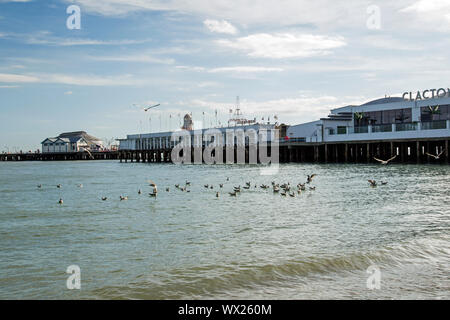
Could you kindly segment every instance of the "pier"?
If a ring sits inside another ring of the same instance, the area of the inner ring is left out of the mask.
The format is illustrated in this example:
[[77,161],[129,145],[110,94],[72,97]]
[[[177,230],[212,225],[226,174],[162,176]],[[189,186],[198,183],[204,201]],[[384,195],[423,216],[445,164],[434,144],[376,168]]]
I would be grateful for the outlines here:
[[[397,140],[363,141],[356,141],[325,143],[287,142],[279,142],[279,163],[378,163],[374,158],[385,160],[397,156],[391,163],[419,164],[423,163],[450,164],[449,153],[449,138],[443,139]],[[118,158],[120,162],[165,163],[170,163],[172,148],[166,148],[135,150],[119,150]],[[245,163],[249,163],[249,146],[245,146],[244,153]],[[234,149],[234,164],[238,158],[238,151],[236,147]],[[437,160],[426,153],[433,155],[443,154]],[[223,154],[224,156],[223,163],[227,163],[226,158],[226,152],[224,147]],[[194,159],[193,148],[191,158]]]
[[0,154],[0,161],[61,161],[90,160],[117,160],[119,155],[118,151],[104,151],[100,152],[92,152],[89,154],[86,152],[66,152],[44,153],[6,153]]

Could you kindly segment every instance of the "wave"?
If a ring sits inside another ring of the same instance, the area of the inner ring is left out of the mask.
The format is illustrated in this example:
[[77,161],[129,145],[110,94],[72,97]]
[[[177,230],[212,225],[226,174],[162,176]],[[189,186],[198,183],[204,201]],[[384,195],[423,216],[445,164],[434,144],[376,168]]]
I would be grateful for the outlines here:
[[235,289],[250,289],[265,286],[284,286],[293,282],[306,282],[312,277],[321,276],[328,276],[334,273],[357,272],[365,272],[369,266],[376,264],[384,268],[419,262],[450,265],[450,248],[448,236],[445,238],[414,240],[397,245],[383,247],[369,252],[358,252],[341,256],[305,257],[273,264],[254,264],[254,265],[235,263],[227,266],[211,265],[174,269],[165,273],[149,275],[142,275],[126,286],[112,286],[94,290],[94,295],[100,299],[195,299],[222,293]]

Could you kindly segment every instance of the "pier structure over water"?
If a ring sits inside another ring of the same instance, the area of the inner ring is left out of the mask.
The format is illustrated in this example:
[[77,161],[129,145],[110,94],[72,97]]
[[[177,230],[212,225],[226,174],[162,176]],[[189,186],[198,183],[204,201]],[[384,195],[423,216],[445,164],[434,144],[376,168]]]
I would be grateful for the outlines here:
[[50,152],[43,153],[4,153],[0,154],[0,161],[51,161],[90,160],[114,160],[118,159],[119,155],[118,151],[105,151],[97,152],[93,151],[89,153],[85,152],[59,152],[49,153]]
[[[353,105],[331,110],[330,116],[311,122],[298,125],[271,127],[279,131],[279,141],[269,140],[269,145],[276,143],[279,150],[279,163],[296,162],[317,162],[368,163],[377,162],[375,158],[386,160],[396,156],[391,162],[398,163],[449,163],[450,119],[450,90],[439,89],[440,94],[429,98],[410,100],[399,97],[387,97],[379,99],[360,105]],[[130,135],[125,139],[120,140],[119,157],[120,161],[153,162],[170,162],[171,149],[176,145],[170,139],[172,132],[139,135]],[[246,142],[244,146],[246,160],[252,145]],[[243,131],[249,129],[253,126],[242,126]]]

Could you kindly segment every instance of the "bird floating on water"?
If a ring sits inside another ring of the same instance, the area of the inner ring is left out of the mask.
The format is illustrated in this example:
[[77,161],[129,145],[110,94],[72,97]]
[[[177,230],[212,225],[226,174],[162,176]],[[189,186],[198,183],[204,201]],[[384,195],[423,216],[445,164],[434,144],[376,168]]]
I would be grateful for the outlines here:
[[102,197],[101,199],[102,201],[106,201],[107,199],[107,197]]
[[374,160],[378,161],[379,162],[383,165],[387,165],[397,157],[397,155],[394,156],[387,160],[382,160],[375,157],[374,156]]
[[83,188],[83,184],[79,184],[78,186],[79,188]]
[[63,204],[63,200],[60,198],[58,202],[58,203],[62,205]]
[[120,196],[120,201],[124,201],[128,200],[128,196]]
[[219,198],[219,192],[216,192],[216,197]]
[[138,193],[140,195],[142,193],[140,189],[139,188]]
[[377,182],[374,180],[368,180],[368,182],[369,182],[371,187],[377,187]]
[[40,184],[36,187],[40,189],[41,187],[42,189],[42,185]]
[[229,195],[232,196],[236,196],[237,194],[237,192],[235,191],[233,192],[229,192]]
[[62,186],[63,185],[59,184],[58,183],[57,188],[61,188]]

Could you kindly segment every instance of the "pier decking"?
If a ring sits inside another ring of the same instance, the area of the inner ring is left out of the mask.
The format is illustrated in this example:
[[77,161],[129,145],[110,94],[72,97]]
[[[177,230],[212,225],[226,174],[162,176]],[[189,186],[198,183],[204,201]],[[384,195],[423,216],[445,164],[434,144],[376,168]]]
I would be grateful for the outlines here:
[[[397,155],[392,163],[430,163],[449,164],[449,145],[450,137],[443,139],[423,139],[397,140],[352,141],[327,143],[285,142],[280,142],[279,147],[279,163],[376,163],[375,157],[379,159],[385,160]],[[171,162],[171,154],[172,148],[161,148],[163,149],[140,150],[119,150],[119,156],[120,162],[143,162],[166,163]],[[245,162],[249,164],[249,147],[245,146]],[[236,163],[237,155],[237,148],[234,149],[234,163]],[[437,155],[442,152],[444,153],[437,159],[427,154]],[[226,163],[225,150],[223,152],[224,157],[223,163]]]
[[76,160],[111,160],[118,159],[118,151],[109,151],[105,152],[91,152],[91,156],[85,152],[74,152],[64,153],[60,152],[54,153],[15,153],[11,154],[9,153],[0,154],[0,161],[53,161]]

